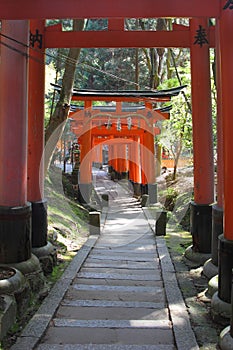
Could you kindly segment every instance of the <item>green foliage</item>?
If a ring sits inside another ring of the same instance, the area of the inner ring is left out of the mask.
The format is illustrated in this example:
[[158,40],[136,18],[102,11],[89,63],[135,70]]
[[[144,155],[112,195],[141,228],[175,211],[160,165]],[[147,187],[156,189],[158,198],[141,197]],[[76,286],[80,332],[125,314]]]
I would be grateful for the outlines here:
[[192,147],[192,118],[187,106],[182,95],[179,95],[173,99],[173,107],[171,113],[170,120],[164,120],[162,124],[162,128],[161,133],[157,138],[157,142],[164,148],[168,150],[175,160],[178,151],[182,148],[184,152],[191,151]]
[[65,269],[68,265],[72,258],[70,255],[70,258],[65,261],[54,267],[52,272],[51,274],[47,276],[48,283],[51,285],[52,285],[57,282],[62,275]]
[[[48,221],[50,229],[55,228],[55,229],[65,233],[67,237],[72,238],[77,240],[82,239],[84,235],[88,232],[88,212],[82,207],[77,203],[76,204],[70,196],[70,198],[66,196],[67,189],[63,185],[64,178],[60,169],[51,167],[45,182],[45,194],[48,201],[48,215],[49,213]],[[50,235],[54,234],[50,231]],[[67,181],[64,182],[67,184]]]

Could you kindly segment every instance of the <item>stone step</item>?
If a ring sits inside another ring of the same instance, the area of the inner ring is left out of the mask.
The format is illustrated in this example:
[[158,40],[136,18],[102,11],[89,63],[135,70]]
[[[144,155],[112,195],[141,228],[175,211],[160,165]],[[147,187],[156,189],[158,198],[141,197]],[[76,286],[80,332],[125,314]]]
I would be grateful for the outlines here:
[[160,302],[157,303],[153,302],[148,302],[128,301],[122,301],[96,300],[86,300],[88,299],[80,300],[72,300],[64,299],[61,304],[61,305],[65,306],[82,307],[106,307],[106,308],[110,307],[129,308],[142,308],[147,309],[145,308],[154,309],[159,309],[162,307],[164,307],[164,303]]
[[154,248],[150,250],[146,249],[148,250],[143,249],[143,247],[139,247],[138,250],[132,249],[132,247],[127,248],[127,246],[125,247],[115,248],[109,249],[105,248],[97,249],[96,250],[91,252],[91,254],[97,255],[101,254],[105,255],[112,254],[116,255],[117,254],[122,253],[122,255],[126,255],[125,254],[132,256],[138,256],[143,255],[141,256],[147,255],[149,256],[154,255],[158,255],[157,251],[154,245]]
[[104,261],[97,261],[96,259],[88,258],[85,262],[83,266],[89,268],[104,268],[109,267],[116,268],[114,267],[134,270],[141,269],[148,269],[152,270],[156,268],[156,266],[159,266],[159,261],[155,261],[152,265],[151,262],[147,262],[121,261],[121,260],[116,263],[116,261],[110,261],[112,260]]
[[[135,271],[134,269],[122,268],[118,268],[117,263],[116,266],[113,268],[105,268],[104,273],[109,274],[117,274],[122,275],[128,278],[128,276],[132,275],[137,276],[156,276],[160,275],[160,268],[158,271],[158,268],[152,269],[138,269]],[[97,267],[99,268],[93,268],[83,267],[81,270],[80,274],[87,273],[97,274],[100,273],[102,274],[103,272],[103,268]],[[83,277],[81,275],[79,276],[79,272],[76,276]],[[152,261],[151,266],[155,265],[154,264]]]
[[126,253],[131,252],[132,254],[137,253],[143,254],[143,253],[147,254],[147,252],[150,253],[156,253],[157,255],[157,250],[154,244],[150,246],[147,243],[147,246],[136,245],[135,248],[132,244],[129,248],[119,247],[111,248],[113,247],[105,248],[97,248],[99,247],[95,246],[95,252],[98,253],[98,252],[103,250],[107,252]]
[[161,288],[156,286],[156,290],[152,292],[139,292],[133,291],[133,292],[125,290],[126,291],[110,291],[104,290],[106,291],[86,290],[77,290],[71,287],[67,293],[66,298],[71,300],[74,299],[81,300],[85,299],[104,300],[119,301],[117,300],[126,301],[139,301],[156,302],[161,302],[165,303],[165,297],[164,293],[161,282]]
[[102,249],[97,252],[91,252],[89,256],[94,259],[95,258],[97,258],[101,256],[108,257],[118,257],[118,258],[122,257],[122,260],[128,259],[134,261],[143,261],[143,259],[153,259],[158,256],[157,252],[155,251],[151,252],[147,251],[148,252],[136,252],[129,250],[131,249],[125,250],[126,251],[120,253],[119,251],[109,250],[111,251]]
[[133,280],[140,281],[138,280],[145,281],[157,281],[161,280],[161,276],[160,273],[142,274],[128,274],[128,277],[126,277],[126,273],[113,273],[95,272],[81,272],[77,274],[77,277],[83,278],[87,278],[98,279],[98,278],[103,279],[126,280],[124,279]]
[[62,327],[95,328],[124,329],[162,329],[171,329],[171,323],[168,319],[166,320],[162,319],[152,320],[131,320],[133,319],[125,320],[105,320],[99,319],[85,320],[65,318],[56,318],[52,320],[55,327]]
[[95,251],[99,252],[98,251],[103,249],[110,250],[119,251],[123,249],[124,250],[129,250],[129,249],[133,251],[137,250],[141,251],[153,249],[157,249],[155,247],[155,240],[153,239],[151,239],[143,243],[141,242],[133,241],[126,245],[119,245],[114,246],[106,244],[104,242],[100,244],[98,240],[95,246]]
[[68,344],[64,345],[52,344],[42,344],[36,349],[41,350],[175,350],[176,348],[172,345],[164,345],[160,344],[156,345],[133,345],[111,344]]
[[132,319],[141,320],[169,320],[168,309],[164,307],[164,305],[160,303],[160,308],[156,309],[146,308],[138,308],[116,307],[91,307],[75,306],[72,304],[65,307],[64,302],[58,309],[56,314],[56,318],[61,318],[85,320],[93,320],[91,319],[100,320],[128,320]]
[[115,255],[110,253],[105,255],[99,254],[91,254],[89,255],[92,260],[100,260],[109,261],[107,260],[116,261],[122,260],[125,261],[144,262],[152,262],[152,263],[157,261],[157,257],[153,254],[142,256],[137,255],[133,256],[133,254],[117,255]]
[[122,247],[128,247],[126,248],[133,247],[142,247],[150,245],[150,246],[154,243],[154,239],[148,239],[142,238],[139,235],[136,239],[134,235],[130,236],[123,238],[125,237],[119,237],[121,236],[117,235],[113,238],[108,236],[109,237],[100,236],[96,245],[97,248],[101,248],[105,247],[109,248]]
[[161,280],[152,280],[148,281],[140,280],[127,279],[127,276],[125,276],[125,279],[116,279],[96,278],[76,278],[73,280],[73,284],[85,284],[90,285],[94,284],[99,285],[120,286],[118,285],[125,286],[146,286],[144,285],[151,286],[161,286]]
[[126,292],[145,293],[150,293],[152,294],[161,291],[161,288],[160,288],[156,286],[125,286],[117,285],[113,286],[105,285],[97,285],[79,284],[73,284],[72,287],[77,290],[84,291],[84,290],[91,291],[102,292],[100,291],[119,292]]
[[[55,319],[54,326],[49,328],[43,340],[43,343],[50,344],[59,344],[64,346],[66,344],[100,344],[133,345],[155,345],[153,344],[173,345],[174,343],[172,328],[167,324],[162,323],[156,327],[156,326],[140,328],[136,324],[131,326],[127,320],[129,326],[125,328],[126,322],[124,321],[121,325],[122,327],[117,328],[117,322],[119,327],[120,325],[119,321],[112,322],[106,321],[105,324],[92,320],[91,322],[87,322],[75,320],[59,320]],[[99,327],[96,327],[98,323]]]

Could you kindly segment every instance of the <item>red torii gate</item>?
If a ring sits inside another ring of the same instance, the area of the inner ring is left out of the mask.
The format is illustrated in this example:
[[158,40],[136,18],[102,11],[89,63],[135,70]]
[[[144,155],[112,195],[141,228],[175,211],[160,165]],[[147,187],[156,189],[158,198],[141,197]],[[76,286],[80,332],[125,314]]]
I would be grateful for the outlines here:
[[[131,160],[130,167],[130,176],[134,185],[135,192],[139,195],[139,188],[142,187],[142,192],[149,194],[150,203],[157,203],[157,193],[155,181],[154,150],[154,136],[159,129],[154,124],[159,120],[164,119],[169,117],[168,113],[164,113],[152,109],[152,103],[163,102],[170,101],[171,97],[179,94],[183,86],[176,88],[154,92],[150,91],[97,91],[73,90],[72,100],[85,101],[84,110],[79,110],[71,114],[72,118],[72,129],[79,139],[81,150],[81,164],[79,178],[80,199],[84,202],[89,202],[92,182],[91,173],[92,150],[94,141],[93,137],[103,137],[102,142],[106,143],[106,138],[111,138],[111,143],[116,140],[114,148],[110,154],[110,158],[112,165],[112,171],[116,172],[119,178],[126,175],[129,170],[127,165],[126,148],[119,144],[119,138],[127,144],[127,139],[137,135],[140,141],[140,146],[138,150],[135,147],[135,152],[139,152],[140,148],[143,162],[142,169]],[[106,113],[102,110],[92,110],[92,101],[116,101],[116,110]],[[144,102],[144,109],[139,105],[134,107],[135,111],[122,111],[122,102]],[[113,123],[114,118],[116,120],[112,128],[106,128],[108,122]],[[131,124],[129,131],[127,118],[130,118]],[[116,127],[117,121],[120,123],[120,129]],[[82,166],[82,162],[86,157],[85,166]],[[141,174],[137,173],[138,170],[141,169]],[[138,154],[135,159],[140,159]],[[78,178],[76,180],[75,187],[78,182]],[[61,88],[54,86],[59,90]],[[138,120],[140,120],[140,127],[138,121]]]
[[[232,253],[233,232],[231,217],[233,211],[232,190],[232,184],[233,172],[231,143],[233,128],[231,93],[233,77],[233,69],[232,65],[233,49],[232,29],[233,21],[232,0],[179,0],[175,2],[171,0],[164,1],[158,0],[120,0],[116,3],[108,0],[100,0],[97,8],[95,1],[71,0],[66,2],[53,0],[49,1],[41,0],[39,4],[33,3],[29,0],[18,0],[17,4],[4,0],[0,0],[0,17],[3,21],[2,25],[0,81],[1,102],[0,107],[0,157],[5,167],[0,169],[0,215],[1,240],[6,251],[1,254],[1,263],[7,263],[24,262],[31,257],[29,220],[30,216],[30,206],[26,201],[31,198],[27,193],[27,159],[26,155],[27,149],[26,135],[27,127],[27,87],[28,77],[26,67],[29,25],[27,19],[68,18],[78,17],[83,18],[118,18],[191,17],[190,39],[192,74],[193,123],[194,139],[194,181],[195,185],[194,194],[193,226],[196,231],[198,240],[193,242],[195,250],[206,252],[209,248],[209,243],[197,244],[205,236],[195,213],[206,222],[209,216],[209,206],[214,201],[213,192],[213,167],[210,131],[211,127],[210,118],[210,106],[208,49],[209,45],[198,46],[194,44],[194,38],[200,25],[208,34],[207,18],[212,17],[218,19],[215,31],[216,44],[218,55],[217,69],[218,73],[218,111],[222,120],[224,174],[219,171],[220,179],[218,183],[218,206],[216,210],[224,208],[224,234],[220,240],[220,268],[219,295],[222,300],[229,303],[231,290]],[[12,124],[18,125],[8,133],[9,114]],[[8,41],[3,35],[15,38],[18,42]],[[9,144],[13,151],[10,160],[8,156]],[[15,245],[9,244],[8,230]],[[37,201],[43,200],[43,195],[40,191],[40,196],[35,196]],[[38,91],[42,102],[44,97],[42,89]],[[18,227],[22,227],[17,237],[14,233]],[[15,97],[14,105],[10,102],[13,93]],[[44,74],[40,74],[39,85],[44,78]],[[41,60],[44,51],[37,53]],[[32,126],[31,132],[34,137],[36,133]],[[15,226],[10,219],[13,214]],[[204,148],[208,150],[202,158]],[[227,279],[223,280],[223,269]],[[224,295],[223,289],[227,290],[227,295]],[[224,187],[220,184],[223,177]],[[34,27],[38,29],[38,21]],[[34,107],[33,117],[37,109]],[[25,43],[24,48],[19,42]],[[30,96],[36,92],[30,91]],[[3,44],[12,46],[10,48]],[[13,75],[14,80],[10,82]],[[11,20],[21,20],[15,22]]]

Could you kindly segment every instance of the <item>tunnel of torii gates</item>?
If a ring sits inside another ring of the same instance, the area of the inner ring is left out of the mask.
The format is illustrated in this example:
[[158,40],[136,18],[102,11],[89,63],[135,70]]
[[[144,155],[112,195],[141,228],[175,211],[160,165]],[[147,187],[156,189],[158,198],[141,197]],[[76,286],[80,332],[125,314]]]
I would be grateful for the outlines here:
[[[109,48],[138,47],[185,47],[190,48],[193,134],[194,166],[194,199],[191,204],[191,231],[193,238],[193,244],[189,252],[192,258],[197,254],[207,256],[211,255],[211,264],[215,267],[219,266],[218,298],[229,306],[231,297],[231,278],[233,262],[233,225],[232,221],[233,205],[233,173],[232,150],[233,120],[232,112],[233,52],[233,0],[166,0],[120,0],[116,1],[99,0],[97,5],[95,0],[69,0],[65,2],[52,0],[41,0],[38,4],[29,0],[20,0],[16,1],[0,0],[0,17],[2,21],[1,38],[0,91],[0,157],[2,165],[0,169],[0,263],[21,266],[48,250],[47,233],[47,214],[43,188],[44,174],[42,162],[44,145],[43,123],[44,109],[44,82],[45,78],[44,53],[45,48],[60,47],[105,47]],[[216,47],[218,159],[217,164],[217,195],[215,198],[211,105],[209,47]],[[108,29],[104,31],[63,32],[59,26],[45,27],[45,18],[108,18]],[[174,25],[170,31],[130,31],[124,29],[124,18],[159,18],[158,17],[189,18],[189,26]],[[215,26],[209,26],[209,18],[215,18]],[[219,237],[219,260],[217,252],[218,235]]]
[[[177,96],[185,86],[181,86],[167,90],[155,91],[97,91],[73,90],[72,101],[84,101],[84,108],[71,106],[70,120],[71,124],[71,131],[76,135],[78,148],[76,155],[74,150],[74,161],[75,165],[72,174],[72,182],[79,192],[79,200],[84,203],[89,203],[90,201],[92,186],[92,163],[103,163],[103,146],[108,145],[108,164],[109,172],[113,174],[118,180],[125,179],[129,179],[133,186],[135,195],[148,194],[150,204],[157,203],[157,193],[154,137],[160,133],[160,127],[157,122],[169,118],[169,113],[172,107],[170,106],[154,109],[153,106],[159,102],[169,102],[173,96]],[[93,106],[93,101],[115,102],[115,106]],[[61,88],[57,85],[52,84],[56,90],[60,92]],[[134,102],[134,105],[127,105]]]

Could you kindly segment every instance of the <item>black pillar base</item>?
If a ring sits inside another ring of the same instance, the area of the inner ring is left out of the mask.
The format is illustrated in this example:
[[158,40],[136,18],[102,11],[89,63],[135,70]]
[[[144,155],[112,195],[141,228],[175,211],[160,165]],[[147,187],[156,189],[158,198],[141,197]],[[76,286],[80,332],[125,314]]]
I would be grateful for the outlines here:
[[147,194],[148,194],[148,185],[146,184],[141,184],[141,193],[142,195]]
[[92,184],[90,183],[85,184],[81,183],[82,184],[79,184],[78,194],[79,202],[82,204],[88,204],[90,203],[92,188]]
[[31,258],[31,204],[27,203],[24,207],[5,207],[1,206],[0,209],[0,263],[3,264],[17,263],[25,261]]
[[99,235],[100,233],[100,225],[101,213],[99,212],[90,212],[89,215],[89,231],[90,235]]
[[223,209],[221,208],[217,205],[213,205],[212,210],[212,263],[217,266],[218,266],[218,245],[219,237],[222,233],[223,235]]
[[191,232],[193,239],[193,246],[192,248],[194,252],[203,253],[211,253],[211,249],[212,227],[212,205],[208,204],[196,204],[195,202],[191,202],[190,209],[190,218]]
[[121,179],[124,180],[128,180],[129,176],[129,173],[127,172],[122,172],[121,175]]
[[108,173],[111,173],[113,171],[113,167],[110,165],[108,165]]
[[158,236],[164,236],[166,235],[166,231],[167,215],[167,211],[163,210],[158,210],[156,213],[155,231],[155,235]]
[[35,248],[42,247],[47,245],[47,224],[48,226],[47,219],[47,200],[44,199],[44,200],[36,202],[31,202],[32,208],[32,247]]
[[224,235],[220,235],[219,238],[219,263],[218,284],[218,297],[223,301],[227,303],[231,303],[232,278],[233,258],[233,241],[228,240],[224,238]]
[[112,181],[116,180],[117,179],[117,175],[115,170],[113,168],[110,174],[110,177]]
[[154,204],[158,202],[158,198],[157,183],[152,183],[154,184],[148,184],[148,190],[149,200],[149,204]]
[[140,196],[141,194],[141,184],[139,183],[133,183],[133,187],[134,195],[136,196]]
[[109,195],[107,194],[102,194],[101,198],[102,196],[102,207],[108,207],[109,203]]

